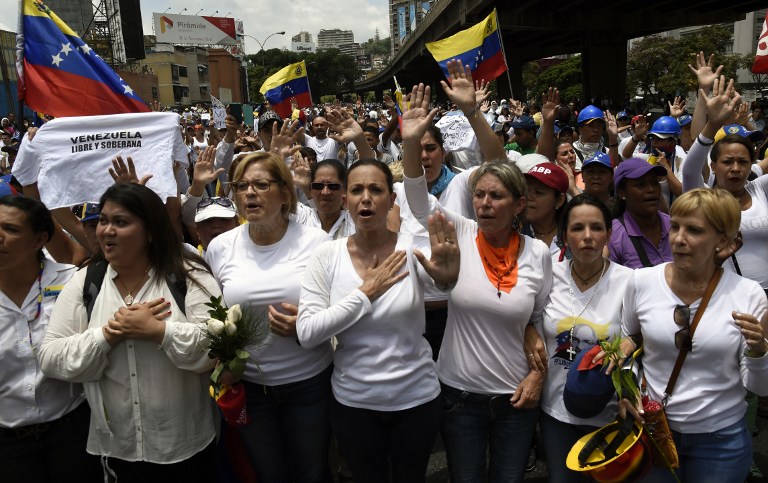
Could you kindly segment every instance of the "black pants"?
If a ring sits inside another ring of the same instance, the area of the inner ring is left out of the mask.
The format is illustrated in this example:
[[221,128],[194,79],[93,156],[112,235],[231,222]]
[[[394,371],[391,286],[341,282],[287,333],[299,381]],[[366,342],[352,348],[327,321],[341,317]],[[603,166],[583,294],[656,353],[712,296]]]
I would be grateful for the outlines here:
[[40,483],[77,482],[87,483],[104,481],[99,457],[87,454],[86,449],[90,420],[90,410],[87,403],[83,403],[77,408],[61,418],[52,422],[15,429],[0,429],[0,481],[6,482]]
[[114,458],[108,458],[109,467],[116,473],[118,483],[168,483],[173,482],[196,483],[210,483],[214,482],[215,452],[215,442],[211,442],[206,448],[187,459],[177,463],[169,464],[159,464],[144,462],[129,462]]

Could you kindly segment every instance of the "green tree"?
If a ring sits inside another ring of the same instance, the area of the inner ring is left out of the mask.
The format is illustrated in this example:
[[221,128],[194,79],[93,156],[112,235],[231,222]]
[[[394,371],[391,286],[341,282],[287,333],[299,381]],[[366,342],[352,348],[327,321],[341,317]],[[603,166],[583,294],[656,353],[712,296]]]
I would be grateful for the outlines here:
[[550,87],[557,87],[560,92],[560,98],[564,101],[582,97],[582,83],[581,56],[577,55],[569,58],[558,64],[549,67],[541,71],[537,78],[531,71],[530,67],[524,69],[524,79],[536,79],[528,90],[529,95],[538,99],[539,94],[546,91]]

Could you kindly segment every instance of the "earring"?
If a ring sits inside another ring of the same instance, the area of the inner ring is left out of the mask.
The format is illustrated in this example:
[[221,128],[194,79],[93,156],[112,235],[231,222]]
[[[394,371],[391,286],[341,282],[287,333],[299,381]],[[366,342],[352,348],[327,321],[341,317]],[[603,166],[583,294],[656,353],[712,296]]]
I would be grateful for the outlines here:
[[520,221],[516,213],[513,219],[511,225],[513,231],[516,232],[520,232],[521,226],[521,225]]
[[716,254],[717,253],[721,251],[721,248],[720,247],[716,247],[715,250]]

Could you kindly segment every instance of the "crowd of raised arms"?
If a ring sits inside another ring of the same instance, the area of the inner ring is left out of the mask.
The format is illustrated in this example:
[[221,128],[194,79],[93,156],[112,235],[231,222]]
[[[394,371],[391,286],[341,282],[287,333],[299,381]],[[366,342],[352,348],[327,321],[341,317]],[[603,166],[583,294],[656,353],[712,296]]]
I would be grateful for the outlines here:
[[[382,104],[332,104],[301,110],[284,120],[266,106],[250,129],[229,114],[222,129],[202,124],[202,108],[183,111],[179,124],[190,158],[174,164],[179,196],[163,199],[145,185],[154,173],[138,173],[133,157],[112,159],[112,184],[90,203],[50,210],[43,204],[28,149],[45,150],[42,130],[20,128],[12,114],[3,119],[0,200],[0,480],[11,482],[193,482],[326,483],[342,477],[358,483],[423,482],[436,439],[442,438],[451,482],[522,482],[535,441],[551,482],[585,481],[568,456],[578,441],[619,418],[641,427],[646,414],[641,396],[574,382],[583,366],[598,366],[604,383],[612,369],[640,387],[645,399],[662,403],[680,462],[676,470],[651,459],[652,448],[621,463],[619,481],[745,482],[753,466],[754,412],[768,394],[768,165],[763,109],[748,104],[702,52],[690,68],[699,88],[693,110],[677,97],[662,117],[563,100],[553,87],[533,101],[494,100],[488,85],[455,60],[440,87],[450,102],[441,108],[429,86],[413,85],[399,113],[388,96]],[[207,355],[211,297],[220,297],[223,307],[240,306],[265,315],[270,331],[238,372]],[[224,383],[243,389],[246,424],[225,422],[209,389],[214,369]],[[446,150],[439,119],[459,115],[475,141],[466,149]]]

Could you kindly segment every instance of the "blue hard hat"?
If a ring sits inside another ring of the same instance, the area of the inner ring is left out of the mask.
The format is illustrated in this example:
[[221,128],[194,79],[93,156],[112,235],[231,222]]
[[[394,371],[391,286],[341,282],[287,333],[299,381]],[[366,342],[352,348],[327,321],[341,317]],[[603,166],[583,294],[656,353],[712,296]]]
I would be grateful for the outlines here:
[[681,134],[681,125],[676,118],[669,116],[662,116],[654,122],[649,132],[649,134],[662,138],[677,137]]
[[691,124],[692,120],[692,116],[688,114],[684,114],[686,115],[681,116],[677,119],[681,127]]
[[603,111],[597,107],[593,105],[589,105],[580,111],[578,115],[577,120],[578,125],[584,124],[596,119],[603,120]]

